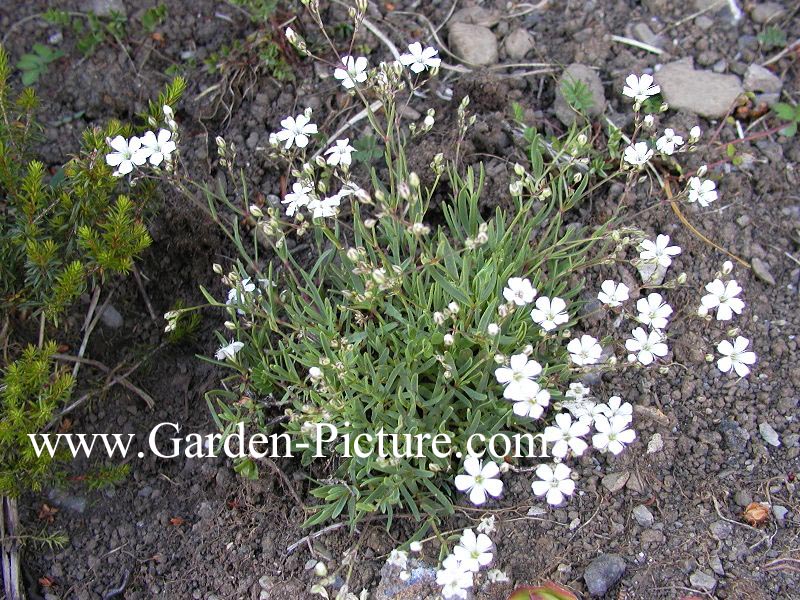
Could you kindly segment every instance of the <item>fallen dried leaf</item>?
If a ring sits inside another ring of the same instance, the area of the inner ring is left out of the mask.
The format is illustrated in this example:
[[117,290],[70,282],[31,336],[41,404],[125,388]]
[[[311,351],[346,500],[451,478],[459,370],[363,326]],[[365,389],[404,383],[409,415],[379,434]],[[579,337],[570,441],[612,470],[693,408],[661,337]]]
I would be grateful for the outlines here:
[[42,577],[37,580],[41,587],[45,588],[49,588],[53,586],[55,582],[51,579],[45,576]]
[[757,502],[751,502],[746,508],[743,515],[743,519],[749,524],[755,527],[765,524],[770,519],[770,508],[761,503]]
[[45,522],[49,523],[53,523],[55,516],[59,511],[59,509],[48,505],[43,503],[41,507],[38,512],[38,519]]
[[169,521],[171,525],[176,526],[180,526],[184,524],[185,524],[185,520],[181,517],[174,517],[169,520]]

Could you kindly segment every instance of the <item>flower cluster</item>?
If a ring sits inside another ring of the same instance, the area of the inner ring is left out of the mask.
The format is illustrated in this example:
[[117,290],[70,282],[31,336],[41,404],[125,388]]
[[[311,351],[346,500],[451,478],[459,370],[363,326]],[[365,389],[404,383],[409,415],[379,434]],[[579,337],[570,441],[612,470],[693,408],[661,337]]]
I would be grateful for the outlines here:
[[493,541],[484,533],[476,533],[470,528],[464,530],[453,550],[442,562],[441,567],[436,574],[436,582],[442,586],[442,596],[446,599],[467,599],[468,591],[473,586],[474,574],[490,564],[493,558]]
[[132,173],[136,167],[140,167],[148,163],[154,167],[160,167],[163,163],[168,169],[171,165],[172,155],[176,150],[175,133],[177,128],[172,110],[169,106],[165,105],[162,109],[166,119],[168,129],[160,128],[157,132],[147,131],[141,137],[133,136],[128,139],[119,135],[107,141],[113,152],[106,154],[105,160],[108,165],[115,168],[113,175],[118,177]]

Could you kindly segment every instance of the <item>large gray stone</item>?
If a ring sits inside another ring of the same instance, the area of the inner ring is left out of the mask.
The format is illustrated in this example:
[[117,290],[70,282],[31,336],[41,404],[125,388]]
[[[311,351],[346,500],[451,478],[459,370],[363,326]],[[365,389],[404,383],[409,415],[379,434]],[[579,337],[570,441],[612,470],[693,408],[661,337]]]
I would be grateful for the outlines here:
[[621,578],[626,569],[626,565],[625,561],[621,556],[614,554],[602,554],[593,560],[586,569],[584,573],[584,580],[586,584],[590,595],[595,596],[602,596]]
[[724,75],[705,70],[695,70],[690,60],[680,60],[665,65],[655,75],[655,80],[661,87],[662,95],[672,109],[682,110],[708,118],[723,118],[733,106],[736,100],[744,91],[738,77],[734,75]]
[[495,35],[487,27],[462,23],[456,23],[450,26],[448,40],[451,51],[467,64],[477,66],[485,66],[494,64],[498,62],[498,44]]
[[606,101],[601,79],[596,71],[585,65],[578,63],[573,63],[567,67],[557,83],[554,108],[557,118],[564,124],[568,126],[575,122],[577,115],[564,97],[562,86],[571,82],[580,81],[586,85],[592,97],[592,104],[586,111],[586,115],[590,117],[596,117],[602,114],[605,109]]

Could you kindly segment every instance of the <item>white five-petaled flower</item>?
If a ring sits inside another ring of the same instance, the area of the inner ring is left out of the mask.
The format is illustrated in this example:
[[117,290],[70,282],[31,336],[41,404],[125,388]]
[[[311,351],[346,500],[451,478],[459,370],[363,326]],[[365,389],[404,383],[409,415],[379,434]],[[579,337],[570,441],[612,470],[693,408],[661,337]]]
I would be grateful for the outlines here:
[[525,389],[526,396],[524,399],[516,400],[513,406],[513,410],[514,414],[520,417],[535,419],[539,419],[542,415],[545,408],[549,405],[550,397],[549,391],[540,387],[538,383],[534,382],[530,382]]
[[562,407],[568,410],[573,417],[579,421],[589,425],[593,423],[597,414],[602,414],[601,405],[587,398],[583,398],[576,400],[571,400],[562,402]]
[[327,159],[327,163],[332,166],[342,165],[345,166],[350,166],[352,163],[352,159],[351,155],[355,150],[355,148],[349,145],[349,138],[345,138],[336,141],[335,145],[328,149],[324,154],[329,155]]
[[623,88],[622,95],[632,98],[636,101],[641,102],[645,100],[649,97],[660,93],[660,86],[654,84],[654,80],[652,75],[644,74],[638,77],[633,73],[626,78],[626,84]]
[[539,480],[532,483],[531,486],[533,493],[537,496],[545,496],[549,505],[556,506],[561,504],[565,497],[573,494],[575,487],[575,483],[570,477],[571,473],[571,469],[563,463],[557,463],[552,467],[547,464],[543,464],[538,467],[535,472]]
[[305,148],[308,144],[310,135],[316,134],[318,132],[316,124],[310,123],[310,116],[311,112],[308,108],[305,112],[293,117],[289,116],[282,120],[280,124],[284,128],[275,134],[277,140],[284,143],[285,149],[289,149],[294,145],[299,148]]
[[488,536],[482,533],[476,535],[472,529],[465,529],[462,534],[458,544],[453,549],[453,554],[456,558],[467,571],[478,572],[480,568],[489,565],[492,560],[492,541]]
[[477,506],[485,503],[487,496],[498,497],[502,493],[503,483],[498,477],[500,471],[498,465],[492,461],[488,461],[485,465],[476,457],[470,454],[464,461],[463,467],[466,474],[460,474],[455,477],[455,485],[458,490],[469,494],[470,502]]
[[297,212],[299,208],[306,206],[314,199],[312,187],[308,184],[303,182],[295,182],[292,186],[292,192],[286,194],[281,203],[287,205],[286,210],[287,216],[291,217]]
[[462,564],[455,556],[451,554],[442,562],[442,568],[436,572],[436,581],[442,588],[442,595],[446,600],[459,599],[465,600],[467,597],[467,590],[473,586],[473,573],[465,568]]
[[535,307],[531,312],[531,319],[546,331],[550,331],[560,325],[569,321],[569,316],[566,310],[566,304],[564,300],[558,297],[549,298],[545,296],[537,298],[535,303]]
[[569,388],[565,394],[565,398],[570,398],[576,401],[582,401],[585,397],[590,395],[590,387],[586,386],[582,383],[578,382],[574,382],[569,385]]
[[408,53],[400,56],[399,60],[402,65],[406,66],[413,72],[418,74],[428,68],[435,68],[440,65],[441,60],[438,56],[438,50],[432,47],[428,47],[423,49],[421,43],[415,42],[408,46]]
[[341,81],[344,88],[349,90],[355,87],[357,83],[362,83],[367,80],[367,75],[366,71],[369,63],[365,57],[359,57],[355,58],[351,56],[342,56],[342,66],[336,68],[334,72],[334,78]]
[[670,240],[670,236],[663,234],[658,234],[655,241],[649,240],[642,240],[640,247],[640,260],[655,263],[665,268],[670,266],[672,261],[672,257],[681,253],[681,248],[678,246],[669,246]]
[[665,329],[668,323],[668,317],[672,314],[673,310],[671,306],[663,301],[662,296],[657,293],[651,293],[645,298],[640,298],[637,302],[637,309],[639,313],[637,317],[638,321],[655,329],[661,330]]
[[528,278],[512,277],[508,280],[507,285],[503,291],[503,295],[507,302],[512,302],[518,306],[523,306],[529,304],[534,301],[537,291],[532,285]]
[[709,179],[702,180],[698,177],[690,177],[689,184],[688,201],[691,203],[697,201],[701,206],[706,207],[717,199],[718,195],[715,182]]
[[626,416],[622,415],[609,418],[604,415],[598,415],[595,419],[594,426],[597,433],[592,436],[592,443],[595,448],[602,451],[609,451],[616,456],[623,450],[625,446],[633,442],[636,437],[635,431],[627,428],[631,421]]
[[495,370],[495,376],[498,382],[505,386],[503,394],[504,398],[515,401],[525,401],[538,392],[533,386],[539,387],[534,380],[542,371],[541,365],[534,360],[528,360],[527,354],[522,353],[511,356],[508,367],[500,367]]
[[142,147],[149,152],[149,162],[156,167],[164,161],[170,162],[172,152],[176,151],[176,144],[171,138],[173,133],[166,129],[160,129],[157,134],[151,131],[147,131],[141,138]]
[[105,158],[108,165],[116,168],[113,175],[118,177],[132,172],[135,166],[142,166],[146,161],[150,152],[148,149],[142,147],[142,143],[141,139],[135,136],[127,140],[123,136],[119,135],[107,142],[115,152],[108,153]]
[[586,442],[581,438],[589,433],[589,425],[584,421],[578,420],[573,422],[570,414],[566,413],[560,413],[555,416],[556,425],[546,427],[544,431],[543,438],[545,441],[554,443],[551,449],[551,455],[560,458],[565,458],[571,449],[575,456],[581,456],[588,446]]
[[646,142],[638,142],[625,148],[623,157],[626,163],[636,166],[641,166],[648,162],[653,156],[653,151]]
[[716,320],[723,321],[731,320],[734,312],[740,315],[746,303],[736,296],[741,293],[742,289],[738,284],[736,280],[731,280],[724,284],[720,279],[716,279],[705,286],[705,288],[709,293],[701,298],[701,304],[706,310],[717,309]]
[[[229,289],[227,298],[226,305],[243,305],[250,301],[254,292],[257,292],[257,285],[248,277],[241,280],[237,286]],[[245,311],[239,306],[236,313],[244,315]]]
[[675,134],[674,130],[670,128],[666,128],[662,137],[658,138],[656,145],[657,150],[667,155],[672,155],[677,147],[683,145],[684,141],[683,137]]
[[341,193],[322,199],[314,198],[308,204],[308,208],[312,213],[312,219],[332,217],[336,215],[337,210],[341,203]]
[[733,343],[727,340],[723,340],[716,346],[722,357],[717,361],[717,365],[720,371],[726,373],[732,369],[741,377],[747,376],[750,372],[749,365],[756,363],[756,354],[751,351],[747,351],[750,341],[742,336],[737,336]]
[[578,366],[586,366],[596,364],[599,360],[602,354],[602,348],[597,339],[589,335],[585,334],[579,339],[575,338],[570,341],[567,346],[572,362]]
[[664,357],[668,352],[668,347],[664,340],[662,333],[657,330],[653,330],[648,333],[641,327],[637,327],[632,332],[633,338],[627,339],[625,343],[626,349],[632,353],[636,353],[635,359],[645,366],[649,365],[654,361],[656,357]]
[[215,355],[218,360],[233,359],[238,352],[243,348],[244,344],[238,341],[232,341],[230,344],[220,347],[217,351]]
[[617,283],[612,280],[605,280],[601,285],[601,290],[598,294],[598,299],[604,304],[613,308],[619,306],[629,298],[629,288],[623,283]]
[[608,399],[607,403],[598,405],[598,410],[609,419],[620,417],[626,419],[628,423],[632,421],[633,409],[632,405],[628,402],[622,403],[622,399],[618,396],[613,396]]

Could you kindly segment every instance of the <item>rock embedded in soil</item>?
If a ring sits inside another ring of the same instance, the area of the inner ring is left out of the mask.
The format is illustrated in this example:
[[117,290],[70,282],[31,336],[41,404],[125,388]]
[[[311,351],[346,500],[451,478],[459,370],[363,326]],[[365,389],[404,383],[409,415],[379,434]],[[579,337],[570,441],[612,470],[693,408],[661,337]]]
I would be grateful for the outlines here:
[[652,526],[655,520],[653,515],[651,511],[644,505],[638,505],[633,509],[632,514],[634,519],[640,526],[648,528]]
[[117,329],[123,326],[124,321],[122,316],[116,308],[112,305],[108,303],[103,310],[100,316],[103,325],[112,329]]
[[756,277],[768,284],[774,286],[776,282],[773,275],[771,273],[769,266],[761,259],[755,256],[751,261],[751,266]]
[[492,65],[498,62],[498,44],[495,35],[487,27],[462,23],[455,23],[450,26],[448,39],[450,47],[454,54],[469,65],[482,66]]
[[716,587],[718,581],[710,573],[699,570],[690,575],[690,583],[692,587],[708,593],[712,593]]
[[723,541],[727,539],[731,536],[733,532],[733,528],[731,524],[723,520],[719,520],[712,523],[709,528],[713,536],[718,540]]
[[738,425],[735,421],[724,419],[719,424],[718,428],[723,437],[728,450],[745,453],[750,436],[749,432]]
[[767,69],[757,64],[751,64],[748,68],[744,76],[744,87],[746,91],[758,93],[756,100],[758,102],[763,102],[770,106],[776,103],[779,99],[783,84],[782,80],[776,75]]
[[753,6],[750,12],[750,16],[755,23],[764,24],[776,21],[782,18],[786,12],[783,6],[777,2],[765,2],[756,4]]
[[478,25],[489,28],[498,24],[500,20],[500,13],[495,10],[491,10],[478,6],[463,8],[455,12],[450,18],[449,23],[450,27],[457,23],[462,23],[472,25]]
[[591,117],[596,117],[604,113],[606,101],[601,79],[596,71],[585,65],[578,63],[573,63],[567,67],[557,83],[554,108],[557,118],[564,124],[568,126],[575,122],[577,115],[565,98],[562,89],[564,85],[571,82],[580,81],[586,85],[591,95],[592,103],[585,113]]
[[622,577],[626,569],[626,562],[621,556],[614,554],[601,554],[589,564],[584,573],[584,580],[586,584],[590,595],[595,596],[602,596]]
[[777,447],[781,445],[780,437],[773,427],[769,424],[763,421],[759,426],[759,432],[764,441],[772,446]]
[[708,118],[719,118],[726,115],[736,100],[744,91],[738,76],[717,74],[712,71],[694,69],[690,59],[684,59],[664,65],[655,75],[656,82],[660,85],[665,100],[673,110],[682,110]]
[[608,474],[602,478],[602,484],[609,492],[614,493],[622,489],[625,485],[630,477],[630,474],[627,470],[622,472]]
[[525,29],[520,28],[514,30],[507,35],[504,41],[504,47],[506,54],[510,59],[517,60],[523,59],[528,52],[534,47],[533,36]]

